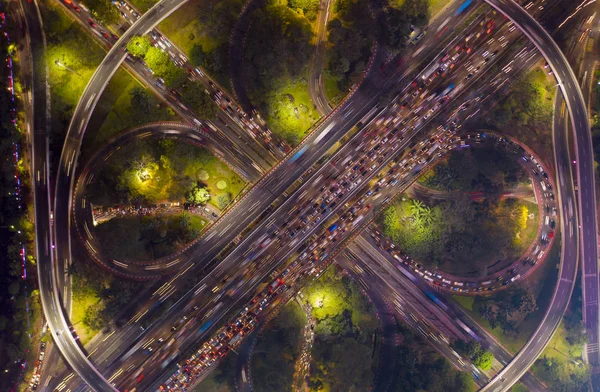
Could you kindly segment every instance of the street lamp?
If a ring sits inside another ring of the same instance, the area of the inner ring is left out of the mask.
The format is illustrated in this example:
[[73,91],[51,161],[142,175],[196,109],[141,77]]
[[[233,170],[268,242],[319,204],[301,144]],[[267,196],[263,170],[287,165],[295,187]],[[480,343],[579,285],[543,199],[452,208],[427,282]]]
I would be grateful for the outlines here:
[[80,77],[82,77],[83,76],[77,73],[77,72],[63,64],[58,60],[55,60],[55,64],[61,67],[66,69],[71,72],[79,76]]

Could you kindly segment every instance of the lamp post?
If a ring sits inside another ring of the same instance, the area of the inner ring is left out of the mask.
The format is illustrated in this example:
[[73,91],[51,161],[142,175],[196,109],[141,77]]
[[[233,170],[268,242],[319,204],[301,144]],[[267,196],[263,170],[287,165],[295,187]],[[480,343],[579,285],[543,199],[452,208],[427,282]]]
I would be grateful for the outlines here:
[[55,64],[79,76],[80,77],[82,77],[83,76],[77,73],[77,72],[63,64],[58,60],[55,60]]

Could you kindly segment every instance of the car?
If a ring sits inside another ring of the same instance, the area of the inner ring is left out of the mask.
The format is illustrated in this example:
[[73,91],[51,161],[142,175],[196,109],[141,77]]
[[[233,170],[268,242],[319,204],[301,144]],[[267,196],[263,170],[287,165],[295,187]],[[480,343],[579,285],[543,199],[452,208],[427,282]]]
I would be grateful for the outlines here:
[[88,19],[88,23],[90,26],[95,28],[97,26],[95,22],[91,19]]

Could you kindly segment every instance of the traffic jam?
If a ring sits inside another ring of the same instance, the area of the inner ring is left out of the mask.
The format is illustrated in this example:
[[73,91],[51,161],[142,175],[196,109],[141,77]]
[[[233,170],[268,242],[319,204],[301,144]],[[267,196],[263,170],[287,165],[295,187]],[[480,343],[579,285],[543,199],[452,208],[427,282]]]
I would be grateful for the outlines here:
[[[449,138],[448,130],[443,129],[408,152],[408,156],[402,161],[395,157],[396,168],[391,168],[383,182],[374,188],[369,195],[362,197],[350,207],[346,202],[353,192],[369,182],[377,173],[380,168],[388,164],[396,153],[405,146],[401,143],[407,138],[410,139],[428,120],[464,86],[463,77],[467,82],[472,77],[458,74],[454,81],[448,82],[444,80],[454,70],[463,68],[457,66],[460,60],[467,58],[475,53],[464,46],[455,46],[452,56],[441,63],[436,63],[436,68],[431,73],[429,68],[417,81],[410,86],[401,101],[406,103],[396,104],[394,115],[375,121],[373,125],[384,128],[375,132],[375,137],[354,140],[353,148],[356,153],[343,160],[339,158],[333,166],[337,172],[326,177],[328,184],[321,187],[319,197],[313,198],[301,208],[290,211],[290,221],[271,233],[272,239],[264,247],[274,242],[287,242],[288,247],[293,247],[300,239],[298,234],[304,234],[315,229],[320,221],[328,219],[331,214],[345,204],[349,209],[339,220],[325,228],[320,235],[314,236],[312,241],[301,254],[299,259],[304,260],[327,262],[330,249],[338,242],[342,240],[343,233],[350,233],[354,227],[358,227],[365,216],[372,208],[371,202],[377,198],[381,189],[387,186],[403,186],[407,181],[400,179],[401,170],[416,174],[436,155],[448,148]],[[220,358],[222,352],[238,342],[246,333],[243,329],[253,327],[252,319],[256,316],[255,309],[261,311],[267,306],[273,293],[269,293],[266,298],[260,298],[248,311],[252,310],[252,314],[244,315],[246,319],[239,326],[241,331],[230,325],[223,328],[231,327],[230,331],[218,339],[224,333],[220,329],[216,337],[205,343],[213,347],[210,351],[213,358]],[[190,378],[183,366],[189,365],[187,372],[192,373],[194,368],[187,363],[180,364],[177,376]],[[489,30],[488,23],[476,24],[475,28]],[[442,63],[447,64],[447,70],[442,70]],[[210,328],[206,321],[201,328]],[[205,367],[206,361],[200,361],[198,363]],[[483,56],[486,50],[476,52]],[[383,197],[383,204],[390,199]],[[320,268],[315,266],[313,274]],[[257,247],[265,243],[265,238]],[[285,285],[281,283],[276,288]]]
[[[403,98],[407,104],[395,106],[395,116],[377,120],[373,125],[386,127],[380,132],[376,132],[377,136],[369,140],[354,140],[353,148],[357,154],[346,158],[343,162],[338,162],[342,167],[339,174],[333,174],[330,178],[334,183],[321,188],[319,197],[313,198],[304,208],[289,212],[294,216],[280,228],[276,229],[272,232],[273,242],[287,242],[286,245],[293,246],[298,233],[304,233],[323,219],[327,219],[338,202],[341,204],[346,192],[358,187],[361,183],[365,184],[377,173],[376,169],[387,164],[392,158],[408,131],[415,131],[434,113],[430,110],[437,111],[441,107],[440,100],[447,103],[450,83],[441,91],[448,90],[440,98],[435,99],[440,93],[427,93],[426,87],[433,89],[444,81],[435,82],[444,72],[432,72],[411,85]],[[361,215],[371,209],[371,204],[367,202],[367,197],[363,197],[352,206],[342,221],[327,227],[326,232],[314,238],[313,244],[307,245],[311,261],[327,261],[327,244],[336,244],[341,233],[349,232],[348,228],[358,225],[362,219]],[[438,149],[447,148],[447,135],[443,135],[446,130],[442,129],[440,134],[436,134],[429,141],[421,142],[419,153],[414,148],[409,152],[409,156],[402,162],[397,162],[400,168],[414,170],[415,174],[437,154],[441,154]],[[409,101],[414,102],[412,106],[422,106],[430,115],[426,118],[416,116],[409,120],[404,120],[412,114]],[[396,178],[391,180],[388,185],[406,185]],[[468,49],[457,48],[461,53],[468,52]],[[352,160],[353,156],[362,157],[355,162]],[[377,197],[377,192],[373,190],[370,196]],[[260,248],[263,241],[255,246]],[[401,130],[397,127],[406,126]],[[421,145],[428,142],[427,146]],[[487,29],[487,23],[483,27]]]

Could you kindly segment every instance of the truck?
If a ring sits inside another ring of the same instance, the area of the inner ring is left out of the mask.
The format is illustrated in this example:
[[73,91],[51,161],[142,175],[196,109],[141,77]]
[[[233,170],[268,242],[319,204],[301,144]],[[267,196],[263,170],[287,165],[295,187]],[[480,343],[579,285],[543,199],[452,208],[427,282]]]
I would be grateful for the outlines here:
[[439,142],[437,142],[428,150],[427,155],[430,156],[438,149],[440,145]]
[[269,287],[269,291],[270,293],[274,293],[277,289],[283,282],[280,279],[276,279],[271,283]]
[[241,339],[243,334],[239,333],[233,337],[229,342],[229,346],[233,346],[238,343]]

